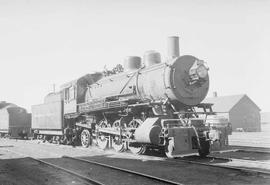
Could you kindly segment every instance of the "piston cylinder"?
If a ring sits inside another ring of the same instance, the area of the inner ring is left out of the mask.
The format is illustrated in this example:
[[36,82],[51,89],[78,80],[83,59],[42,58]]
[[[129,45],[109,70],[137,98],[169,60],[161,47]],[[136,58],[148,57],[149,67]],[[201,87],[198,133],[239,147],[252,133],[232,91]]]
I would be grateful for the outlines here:
[[159,119],[160,118],[147,118],[140,127],[136,129],[135,134],[135,138],[136,142],[152,144],[159,144],[159,135],[161,131],[161,127],[157,124]]

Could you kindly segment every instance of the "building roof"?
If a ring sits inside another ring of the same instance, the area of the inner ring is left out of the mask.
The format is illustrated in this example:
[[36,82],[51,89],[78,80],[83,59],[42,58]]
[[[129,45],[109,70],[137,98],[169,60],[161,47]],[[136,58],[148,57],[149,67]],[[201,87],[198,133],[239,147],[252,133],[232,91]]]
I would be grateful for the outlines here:
[[23,112],[27,113],[26,109],[22,107],[19,107],[18,105],[11,103],[5,102],[7,101],[0,101],[0,111],[3,110],[5,110],[9,112],[9,113],[14,112]]
[[202,102],[205,103],[212,103],[213,105],[213,111],[218,112],[229,112],[239,101],[245,97],[248,98],[260,111],[260,109],[248,96],[244,94],[239,94],[241,95],[235,95],[225,96],[213,97],[207,98]]
[[5,101],[0,101],[0,109],[2,109],[12,107],[16,107],[18,106],[12,103],[9,103]]

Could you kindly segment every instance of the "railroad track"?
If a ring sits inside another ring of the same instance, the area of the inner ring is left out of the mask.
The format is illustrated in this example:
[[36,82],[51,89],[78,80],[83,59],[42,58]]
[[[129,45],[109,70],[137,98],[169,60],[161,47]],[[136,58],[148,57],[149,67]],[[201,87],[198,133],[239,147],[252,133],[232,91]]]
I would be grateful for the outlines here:
[[[214,168],[221,168],[235,171],[239,171],[241,173],[245,173],[257,175],[265,175],[269,176],[270,174],[270,170],[251,169],[246,167],[240,166],[242,167],[231,166],[227,166],[220,163],[215,163],[205,162],[188,159],[180,158],[182,159],[176,159],[163,161],[159,161],[164,163],[168,162],[171,163],[175,165],[175,164],[179,163],[179,164],[183,162],[197,165],[201,165],[208,166]],[[67,158],[92,164],[97,165],[116,170],[126,172],[131,174],[135,174],[141,176],[151,179],[166,183],[167,184],[179,184],[181,183],[165,180],[167,179],[162,179],[157,177],[148,175],[130,170],[125,169],[113,166],[95,161],[94,161],[87,159],[74,158],[72,157],[64,156],[62,157]],[[230,158],[218,157],[210,156],[206,158],[209,161],[219,160],[219,162],[228,162],[237,160],[243,162],[247,163],[252,164],[252,162],[247,160],[242,160]],[[270,163],[267,163],[260,162],[258,163],[262,164],[266,165]],[[257,163],[259,162],[258,161],[254,161],[253,164]]]
[[[234,158],[218,157],[213,156],[209,156],[209,158],[211,158],[215,160],[220,160],[229,161],[229,163],[233,163],[242,164],[242,166],[237,166],[225,165],[221,163],[218,163],[212,165],[220,167],[224,168],[237,170],[249,173],[254,173],[266,175],[270,175],[270,163],[258,161],[248,160]],[[268,165],[268,168],[263,169],[259,166],[263,166],[267,167]]]
[[[56,161],[61,161],[61,159],[66,159],[73,160],[77,162],[79,162],[86,163],[88,168],[84,171],[87,171],[87,169],[93,168],[94,165],[113,170],[119,173],[126,173],[127,176],[133,176],[137,178],[141,178],[148,181],[148,185],[149,184],[158,184],[179,185],[183,185],[182,183],[176,182],[166,179],[146,174],[126,169],[117,167],[102,163],[94,161],[76,158],[68,156],[62,156],[62,158],[57,158]],[[90,177],[88,176],[90,175],[84,175],[77,170],[72,169],[64,167],[56,162],[49,158],[45,159],[40,159],[33,157],[30,156],[26,154],[14,151],[7,149],[5,149],[6,151],[14,153],[23,157],[25,157],[38,162],[45,165],[72,175],[80,179],[89,184],[94,185],[101,185],[112,184],[110,183],[105,183]],[[104,176],[104,178],[108,178],[108,176]],[[130,184],[136,184],[134,183],[129,183]],[[128,183],[124,183],[124,184],[128,184]]]
[[229,150],[215,151],[211,152],[213,153],[216,154],[214,153],[218,153],[222,154],[220,153],[236,152],[252,153],[267,154],[269,154],[270,156],[270,151],[261,150],[249,149],[231,149]]
[[[169,180],[154,176],[134,171],[122,168],[117,167],[102,163],[94,161],[77,158],[72,157],[68,156],[63,156],[62,158],[76,161],[77,162],[87,163],[88,167],[90,168],[94,168],[94,166],[98,166],[126,174],[127,175],[133,175],[135,179],[139,177],[143,178],[148,179],[149,183],[151,180],[153,184],[159,184],[178,185],[183,185],[183,184]],[[102,182],[81,174],[75,170],[71,170],[67,168],[63,167],[52,162],[48,162],[48,158],[46,161],[44,160],[28,157],[30,158],[37,161],[41,163],[63,171],[73,175],[81,179],[86,181],[91,184],[96,185],[103,185],[108,184],[103,182]],[[109,178],[107,177],[103,176],[105,177],[103,178]],[[121,184],[120,181],[119,184]]]
[[[201,165],[209,166],[219,168],[229,169],[243,172],[248,173],[267,175],[269,176],[270,174],[270,162],[263,162],[258,160],[270,160],[270,153],[269,151],[254,149],[247,149],[243,148],[237,149],[238,148],[234,149],[219,151],[215,151],[211,153],[213,154],[204,159],[198,158],[194,160],[194,158],[179,158],[175,160],[179,161],[184,162]],[[251,158],[247,158],[243,157],[243,153],[247,154],[255,154],[255,156],[249,155],[247,156]],[[233,157],[226,157],[227,154],[234,154]],[[219,154],[216,157],[215,154]]]
[[266,151],[258,150],[257,151],[253,150],[239,149],[236,151],[240,152],[253,153],[258,153],[269,154],[270,156],[270,151]]
[[118,167],[113,166],[106,164],[94,161],[87,159],[88,160],[84,159],[76,158],[67,156],[63,156],[63,158],[71,159],[77,161],[84,162],[92,165],[96,165],[104,167],[110,169],[123,172],[128,174],[132,174],[133,175],[142,177],[155,181],[172,185],[184,185],[178,182],[173,181],[158,177],[142,173],[131,170],[126,169]]
[[[265,175],[269,176],[270,174],[270,163],[268,163],[257,161],[246,160],[230,158],[221,157],[209,156],[205,158],[200,160],[196,159],[179,158],[171,160],[167,160],[167,162],[174,163],[182,162],[199,165],[207,166],[215,168],[220,168],[232,170],[241,172],[245,173],[256,174]],[[267,165],[269,166],[269,170],[260,168],[261,169],[259,169],[255,167],[242,166],[244,165],[242,164],[247,164],[251,166],[256,164],[257,165]],[[230,163],[233,162],[237,162],[241,164],[240,166],[227,165],[226,163]]]
[[38,162],[54,168],[58,170],[60,170],[70,174],[79,178],[91,184],[92,185],[106,185],[98,181],[88,177],[75,172],[57,165],[56,165],[52,163],[47,162],[43,160],[34,158],[32,157],[27,157],[33,160],[38,161]]
[[[91,168],[97,168],[94,166],[98,166],[109,169],[113,171],[114,170],[121,178],[121,173],[127,175],[122,177],[132,176],[143,179],[146,181],[152,181],[152,184],[181,184],[181,183],[168,180],[138,172],[132,171],[130,170],[104,164],[103,161],[101,163],[99,162],[86,159],[75,158],[67,156],[63,156],[63,158],[58,158],[54,160],[58,161],[66,159],[66,163],[72,162],[76,167],[79,162],[84,163],[84,166],[88,166],[87,168],[83,167],[83,173],[75,169],[71,168],[66,168],[65,165],[57,165],[60,163],[54,163],[54,161],[49,159],[44,160],[32,158],[31,159],[35,160],[59,170],[64,171],[77,177],[81,179],[90,184],[110,184],[109,182],[105,183],[100,179],[98,180],[90,178],[87,172]],[[216,168],[221,168],[229,170],[238,171],[244,174],[261,175],[265,175],[270,176],[270,170],[259,169],[255,169],[242,166],[229,166],[225,164],[236,160],[247,163],[251,164],[253,163],[247,160],[242,160],[230,158],[210,156],[204,159],[198,157],[196,158],[185,158],[169,159],[165,160],[161,157],[160,163],[165,163],[175,165],[179,164],[188,163],[198,165],[202,165],[210,167],[213,169]],[[259,163],[263,165],[267,165],[269,163],[259,162]],[[258,162],[257,160],[253,164]],[[6,148],[5,150],[10,150]],[[105,178],[108,178],[107,174],[106,177]],[[73,161],[68,160],[74,160]],[[23,155],[26,156],[28,155]],[[124,177],[122,180],[123,181]]]

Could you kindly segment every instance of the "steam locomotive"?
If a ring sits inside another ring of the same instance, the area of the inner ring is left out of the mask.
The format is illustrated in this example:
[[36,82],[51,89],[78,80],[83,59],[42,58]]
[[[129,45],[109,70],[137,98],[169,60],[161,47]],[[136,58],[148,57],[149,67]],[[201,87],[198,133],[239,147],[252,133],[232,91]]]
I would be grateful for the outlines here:
[[148,149],[157,149],[165,152],[168,157],[173,157],[193,153],[198,153],[202,156],[207,156],[209,152],[211,139],[210,134],[217,131],[212,129],[205,123],[205,119],[201,118],[195,110],[199,108],[203,109],[202,115],[207,115],[211,110],[211,105],[201,103],[207,94],[209,87],[209,83],[208,68],[204,61],[190,55],[179,56],[179,38],[174,36],[168,38],[168,58],[165,62],[161,62],[161,57],[159,53],[155,51],[149,51],[144,54],[143,59],[143,65],[141,58],[136,56],[131,56],[126,58],[124,64],[124,70],[115,70],[114,72],[94,73],[85,75],[76,80],[67,83],[61,86],[60,92],[50,94],[46,96],[43,104],[32,106],[32,129],[39,139],[49,139],[53,141],[60,141],[68,130],[74,131],[79,137],[80,142],[83,147],[88,147],[91,145],[96,145],[102,149],[111,148],[119,152],[127,150],[137,154],[142,154]]

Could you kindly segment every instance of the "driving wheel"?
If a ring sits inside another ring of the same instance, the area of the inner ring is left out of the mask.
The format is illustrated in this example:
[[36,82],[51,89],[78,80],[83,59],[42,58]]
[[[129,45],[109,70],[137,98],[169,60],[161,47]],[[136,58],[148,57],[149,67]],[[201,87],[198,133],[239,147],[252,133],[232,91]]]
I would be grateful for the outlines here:
[[91,135],[89,131],[90,130],[84,129],[81,134],[81,142],[82,146],[86,148],[89,147],[91,140]]

